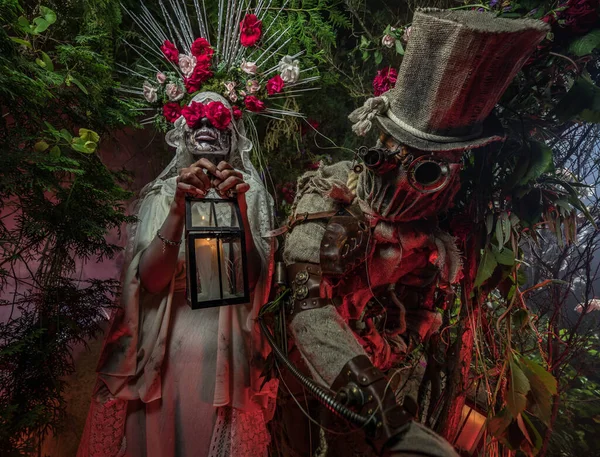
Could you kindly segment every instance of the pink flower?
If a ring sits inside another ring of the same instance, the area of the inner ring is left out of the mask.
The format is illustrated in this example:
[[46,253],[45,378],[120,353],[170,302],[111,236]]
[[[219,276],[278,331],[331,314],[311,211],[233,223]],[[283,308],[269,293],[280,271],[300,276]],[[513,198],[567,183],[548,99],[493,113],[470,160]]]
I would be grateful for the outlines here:
[[264,102],[263,102],[256,97],[252,95],[248,96],[244,99],[244,103],[247,109],[252,112],[260,112],[264,110],[266,108]]
[[267,92],[269,95],[273,95],[282,91],[285,85],[284,81],[283,80],[280,75],[276,75],[267,82],[266,87]]
[[249,80],[246,85],[247,87],[247,89],[250,94],[254,94],[258,92],[259,91],[261,87],[258,82],[257,80]]
[[157,101],[157,89],[150,84],[150,83],[146,81],[143,85],[143,94],[145,98],[149,103],[153,103]]
[[234,105],[232,109],[234,118],[237,120],[241,119],[241,118],[243,114],[240,108],[239,107]]
[[412,29],[412,26],[410,26],[406,28],[402,37],[402,39],[407,43],[410,38],[411,33]]
[[202,119],[205,115],[205,106],[201,103],[193,101],[191,104],[183,108],[181,112],[186,121],[186,123],[191,129],[195,129],[199,126]]
[[161,49],[163,53],[167,58],[167,59],[176,64],[178,63],[179,59],[179,52],[173,43],[166,39],[161,47]]
[[260,40],[262,33],[262,22],[253,14],[247,14],[240,24],[240,38],[241,44],[245,47],[249,47],[253,46]]
[[208,41],[204,38],[198,38],[193,42],[191,49],[191,54],[196,57],[200,57],[206,55],[212,57],[215,51],[211,47]]
[[193,72],[196,65],[197,59],[195,56],[183,54],[179,58],[178,64],[182,73],[185,77],[189,77]]
[[159,84],[164,84],[166,81],[166,76],[164,73],[160,72],[158,72],[156,76],[156,78]]
[[164,105],[163,108],[163,114],[169,122],[173,123],[181,116],[182,110],[179,104],[171,102]]
[[390,67],[386,67],[378,71],[373,81],[373,85],[374,91],[375,96],[379,96],[385,92],[391,89],[396,83],[398,74],[396,70]]
[[209,103],[204,107],[205,115],[214,127],[220,130],[226,129],[229,125],[231,121],[232,117],[231,111],[227,108],[220,101],[214,101]]
[[168,83],[165,88],[165,92],[170,101],[178,101],[182,99],[184,95],[184,91],[181,87],[174,83]]
[[255,75],[257,71],[257,66],[255,62],[247,62],[243,60],[240,66],[240,69],[247,74],[251,75]]
[[388,48],[392,48],[395,44],[396,40],[396,38],[391,35],[390,35],[387,34],[383,36],[382,41],[382,45]]

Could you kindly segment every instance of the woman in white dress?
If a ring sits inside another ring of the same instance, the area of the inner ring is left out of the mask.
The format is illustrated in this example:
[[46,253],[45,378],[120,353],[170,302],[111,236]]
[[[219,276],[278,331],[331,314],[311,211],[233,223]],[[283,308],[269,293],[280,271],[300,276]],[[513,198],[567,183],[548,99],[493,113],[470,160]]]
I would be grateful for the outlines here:
[[[184,457],[265,456],[269,439],[266,424],[273,414],[277,381],[272,381],[261,388],[261,365],[267,350],[260,336],[255,320],[258,310],[268,297],[271,268],[271,244],[262,237],[272,225],[272,202],[248,157],[253,144],[246,138],[243,122],[233,118],[227,129],[219,130],[206,118],[192,130],[181,116],[167,135],[167,142],[176,148],[176,156],[156,180],[145,187],[139,200],[138,223],[129,234],[120,310],[114,318],[107,336],[98,369],[99,377],[78,456]],[[245,228],[250,288],[250,304],[192,310],[186,302],[185,290],[186,278],[183,236],[186,193],[197,197],[237,195]],[[203,92],[195,96],[191,102],[220,102],[231,111],[229,102],[217,93]]]

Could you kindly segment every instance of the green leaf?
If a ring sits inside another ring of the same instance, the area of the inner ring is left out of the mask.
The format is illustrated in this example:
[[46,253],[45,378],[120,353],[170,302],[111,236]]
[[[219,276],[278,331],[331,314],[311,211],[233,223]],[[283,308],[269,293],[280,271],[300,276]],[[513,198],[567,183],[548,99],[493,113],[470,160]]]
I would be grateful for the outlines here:
[[404,55],[405,51],[401,42],[398,38],[395,43],[395,47],[397,54],[402,55]]
[[572,41],[569,47],[569,51],[575,55],[581,57],[592,53],[592,51],[600,46],[600,29],[595,29],[587,34]]
[[506,398],[506,402],[507,408],[511,414],[515,418],[524,411],[527,403],[526,395],[531,389],[530,384],[528,379],[515,360],[511,359],[509,363],[509,374]]
[[32,45],[29,41],[25,40],[15,37],[10,37],[11,40],[16,43],[27,47],[31,49],[32,49]]
[[474,285],[474,287],[479,287],[492,276],[497,265],[498,264],[494,255],[490,248],[486,247],[480,263],[478,269]]
[[50,149],[49,154],[51,158],[55,159],[61,156],[61,150],[59,146],[56,145]]
[[89,95],[88,91],[82,83],[78,80],[70,75],[68,75],[65,81],[68,86],[69,86],[71,82],[75,84],[84,94]]
[[529,436],[533,435],[533,445],[535,450],[538,451],[541,447],[543,443],[543,439],[541,435],[537,429],[534,425],[529,417],[529,415],[524,412],[521,415],[529,432]]
[[487,214],[485,222],[487,234],[490,235],[492,232],[494,225],[494,214],[492,213],[488,213],[490,214]]
[[538,364],[521,356],[519,359],[519,363],[528,379],[531,387],[528,397],[528,409],[547,425],[549,424],[551,418],[552,400],[552,396],[557,394],[557,384],[556,380],[551,374]]
[[73,141],[73,137],[69,131],[65,129],[61,129],[60,132],[60,136],[65,140],[69,142]]
[[381,52],[379,51],[375,51],[374,56],[375,61],[376,65],[380,65],[383,60],[383,56]]
[[87,154],[92,153],[84,146],[86,145],[78,143],[74,143],[72,144],[71,145],[72,149],[77,150],[75,151],[81,152]]
[[31,26],[29,20],[23,16],[20,16],[17,21],[17,23],[20,28],[26,32],[30,32]]
[[38,17],[33,20],[33,22],[35,25],[35,27],[32,32],[36,34],[42,33],[43,32],[47,30],[50,25],[50,24],[46,19],[39,17]]
[[79,131],[79,137],[85,141],[89,141],[97,143],[100,139],[99,135],[95,132],[84,128],[80,128]]
[[52,61],[48,55],[45,52],[41,51],[42,57],[42,59],[45,65],[45,68],[49,71],[54,71],[54,66]]
[[40,12],[44,17],[45,20],[50,24],[52,24],[56,22],[57,18],[56,14],[53,10],[49,8],[44,6],[40,6]]
[[492,250],[497,263],[502,265],[509,266],[513,266],[515,263],[515,255],[513,251],[509,248],[505,248],[501,251],[496,248],[496,246],[492,246]]
[[531,155],[528,168],[523,177],[519,180],[517,184],[522,185],[526,184],[531,181],[536,179],[548,170],[552,164],[553,156],[553,152],[551,148],[545,144],[538,142],[531,141],[529,144],[529,150]]
[[97,148],[97,143],[93,141],[87,141],[84,145],[84,146],[90,153],[94,152]]
[[45,151],[49,147],[48,143],[43,140],[41,140],[34,144],[34,150],[37,152],[41,152]]
[[513,314],[512,319],[513,317],[513,322],[521,331],[524,330],[527,326],[529,322],[529,314],[527,310],[525,309],[519,309]]
[[587,118],[595,119],[600,111],[600,89],[592,81],[588,75],[577,78],[571,89],[567,92],[553,110],[552,114],[558,117],[559,121],[566,122],[580,117],[585,110]]
[[42,59],[38,58],[36,58],[35,61],[40,67],[45,68],[46,68],[46,64],[45,63]]

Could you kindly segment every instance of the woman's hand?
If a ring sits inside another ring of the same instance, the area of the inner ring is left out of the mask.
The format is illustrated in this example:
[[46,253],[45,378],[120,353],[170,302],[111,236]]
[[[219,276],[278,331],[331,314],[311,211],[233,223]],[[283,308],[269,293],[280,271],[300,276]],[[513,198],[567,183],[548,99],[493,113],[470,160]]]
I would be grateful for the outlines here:
[[207,168],[207,170],[211,176],[211,186],[216,189],[219,194],[223,197],[229,196],[233,191],[239,195],[248,191],[250,187],[249,184],[244,182],[243,176],[240,172],[235,170],[230,164],[222,160],[216,167],[211,163],[211,168]]
[[203,158],[186,168],[181,169],[176,181],[177,185],[173,203],[174,209],[183,213],[185,210],[185,196],[188,195],[204,197],[212,185],[209,177],[203,170],[215,167],[207,158]]

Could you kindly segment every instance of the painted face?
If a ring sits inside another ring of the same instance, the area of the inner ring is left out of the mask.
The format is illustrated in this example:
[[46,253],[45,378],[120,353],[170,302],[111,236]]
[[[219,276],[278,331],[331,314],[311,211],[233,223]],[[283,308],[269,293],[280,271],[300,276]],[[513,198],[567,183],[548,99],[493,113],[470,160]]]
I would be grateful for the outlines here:
[[451,206],[455,195],[459,187],[460,153],[438,152],[434,154],[410,148],[397,142],[394,138],[388,135],[382,135],[376,147],[371,149],[363,148],[359,153],[365,165],[365,170],[361,173],[358,197],[369,205],[374,215],[390,221],[408,221],[432,217]]
[[213,126],[207,118],[203,118],[200,127],[193,130],[186,126],[184,134],[184,139],[187,150],[193,155],[196,160],[204,157],[216,163],[228,159],[231,151],[232,133],[230,129],[220,130]]

